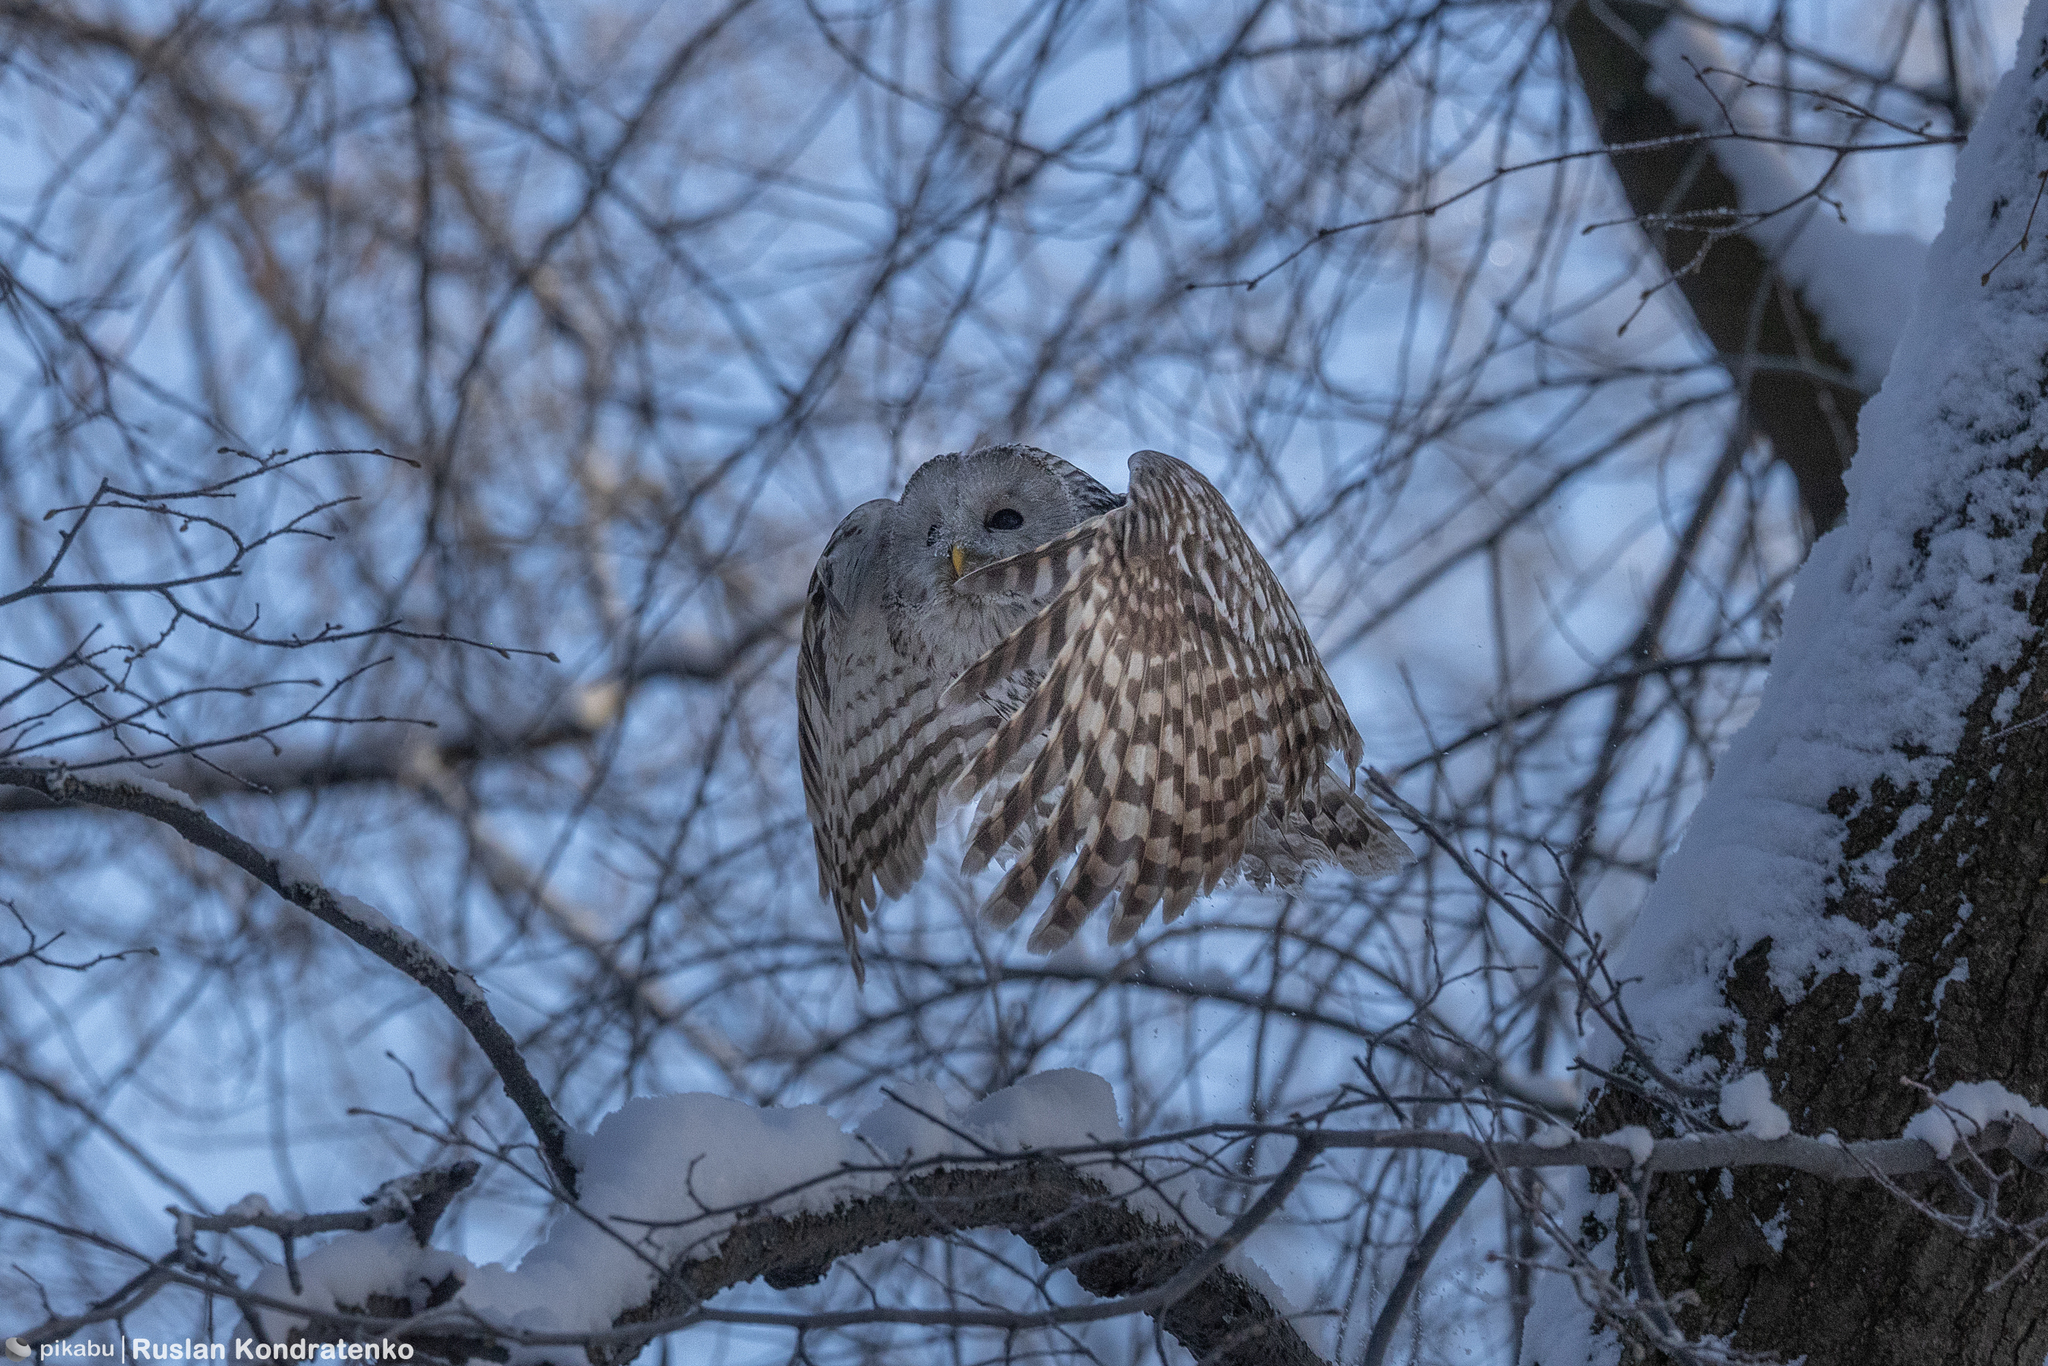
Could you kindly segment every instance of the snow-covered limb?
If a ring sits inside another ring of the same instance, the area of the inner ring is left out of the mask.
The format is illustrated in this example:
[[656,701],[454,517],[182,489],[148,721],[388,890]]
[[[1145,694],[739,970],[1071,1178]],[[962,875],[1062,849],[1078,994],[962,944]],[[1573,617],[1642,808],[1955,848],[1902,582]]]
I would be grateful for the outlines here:
[[[402,1245],[389,1230],[340,1238],[301,1260],[298,1293],[278,1267],[250,1287],[265,1304],[305,1306],[320,1318],[257,1310],[251,1320],[258,1335],[276,1342],[378,1296],[388,1303],[457,1271],[460,1292],[403,1327],[407,1337],[524,1344],[519,1360],[631,1359],[652,1336],[712,1321],[824,1327],[869,1322],[952,1323],[1018,1328],[1147,1313],[1205,1360],[1315,1363],[1319,1358],[1289,1321],[1284,1296],[1238,1248],[1288,1197],[1320,1149],[1306,1141],[1236,1220],[1215,1213],[1194,1189],[1209,1166],[1187,1150],[1142,1152],[1123,1140],[1109,1084],[1085,1072],[1040,1073],[956,1113],[932,1086],[910,1084],[848,1133],[822,1106],[761,1109],[708,1094],[634,1099],[574,1143],[584,1194],[516,1268],[471,1265]],[[1030,1242],[1048,1266],[1066,1266],[1101,1302],[1009,1311],[864,1310],[779,1313],[705,1308],[717,1291],[757,1278],[784,1290],[819,1280],[838,1258],[877,1244],[980,1227],[1005,1227]]]
[[1710,144],[1713,156],[1736,189],[1742,230],[1784,275],[1830,339],[1852,363],[1857,387],[1874,394],[1890,367],[1926,257],[1927,245],[1906,234],[1861,231],[1839,220],[1834,206],[1822,200],[1820,187],[1803,186],[1767,130],[1754,124],[1736,102],[1744,84],[1711,27],[1689,17],[1673,16],[1650,39],[1651,89],[1687,122],[1705,131],[1739,134]]
[[463,1159],[384,1183],[363,1201],[364,1209],[320,1214],[306,1214],[274,1210],[263,1195],[252,1193],[216,1215],[196,1215],[171,1207],[183,1239],[187,1232],[218,1232],[252,1227],[288,1239],[342,1231],[366,1231],[399,1222],[406,1223],[416,1242],[423,1246],[451,1200],[473,1181],[481,1166],[474,1159]]
[[[1342,1129],[1316,1123],[1217,1125],[1136,1139],[1123,1136],[1108,1083],[1086,1072],[1045,1072],[957,1111],[931,1086],[910,1083],[849,1131],[819,1105],[766,1110],[708,1094],[634,1099],[571,1145],[583,1168],[584,1194],[516,1268],[481,1266],[424,1244],[424,1229],[475,1171],[466,1161],[385,1184],[356,1213],[281,1215],[255,1195],[214,1216],[178,1215],[178,1247],[117,1301],[30,1334],[42,1342],[126,1311],[167,1284],[229,1294],[262,1340],[358,1340],[367,1335],[411,1340],[431,1355],[514,1348],[519,1361],[629,1361],[654,1337],[716,1322],[814,1329],[885,1323],[1024,1329],[1146,1313],[1206,1361],[1313,1363],[1320,1359],[1283,1293],[1241,1249],[1313,1164],[1347,1150],[1430,1150],[1465,1158],[1468,1171],[1427,1230],[1379,1312],[1371,1341],[1384,1349],[1440,1244],[1483,1183],[1505,1168],[1579,1166],[1607,1169],[1642,1187],[1659,1173],[1774,1165],[1847,1181],[1937,1171],[1945,1156],[1916,1137],[1846,1145],[1828,1138],[1721,1133],[1652,1141],[1640,1128],[1600,1138],[1493,1143],[1457,1130]],[[878,1245],[976,1228],[1007,1228],[1031,1244],[1047,1267],[1068,1267],[1095,1301],[973,1311],[890,1307],[773,1310],[711,1306],[718,1292],[754,1280],[784,1290],[820,1281],[837,1259]],[[265,1272],[246,1289],[221,1284],[192,1241],[197,1232],[259,1227],[287,1239],[358,1228]],[[1289,1162],[1256,1178],[1258,1195],[1235,1220],[1216,1213],[1194,1189],[1244,1139],[1288,1138]],[[1991,1115],[2026,1104],[1961,1090],[1951,1097],[1983,1113],[1949,1170],[2000,1149],[2038,1162],[2043,1139],[2030,1124]]]
[[2048,1107],[2034,1105],[1994,1082],[1956,1083],[1938,1095],[1925,1086],[1916,1087],[1929,1097],[1930,1107],[1907,1124],[1906,1133],[1929,1143],[1948,1160],[1957,1178],[1952,1185],[1964,1196],[1959,1209],[1954,1202],[1929,1199],[1926,1191],[1912,1189],[1887,1177],[1879,1178],[1886,1191],[1931,1222],[1968,1239],[2000,1237],[2023,1244],[2026,1250],[1991,1283],[1994,1291],[2026,1273],[2048,1248],[2048,1213],[2019,1180],[2044,1168],[2041,1152],[2014,1154],[2022,1159],[2019,1166],[1992,1163],[1974,1149],[1978,1138],[1994,1127],[2036,1132],[2048,1123]]
[[[1483,1180],[1508,1167],[1597,1166],[1643,1182],[1660,1173],[1768,1164],[1846,1181],[1935,1170],[1942,1160],[1917,1138],[1846,1144],[1826,1139],[1729,1133],[1653,1141],[1645,1130],[1558,1143],[1492,1143],[1459,1131],[1327,1128],[1312,1124],[1216,1126],[1143,1138],[1123,1137],[1107,1082],[1083,1072],[1042,1073],[957,1112],[931,1086],[909,1085],[848,1132],[820,1105],[768,1110],[705,1094],[634,1099],[572,1145],[584,1171],[585,1195],[516,1268],[436,1262],[428,1269],[388,1232],[339,1239],[301,1261],[301,1294],[275,1269],[251,1288],[266,1301],[333,1314],[377,1291],[388,1299],[456,1272],[462,1289],[401,1330],[406,1336],[520,1344],[522,1361],[561,1360],[549,1347],[593,1348],[602,1360],[627,1361],[655,1336],[715,1322],[818,1328],[887,1322],[1025,1328],[1148,1313],[1205,1360],[1314,1361],[1314,1352],[1291,1326],[1284,1294],[1235,1249],[1280,1205],[1312,1162],[1345,1150],[1433,1150],[1466,1158],[1469,1173],[1430,1231],[1439,1243]],[[980,1227],[1006,1227],[1032,1244],[1047,1265],[1070,1267],[1098,1303],[965,1311],[890,1308],[768,1311],[709,1307],[717,1292],[756,1278],[782,1290],[819,1281],[836,1259],[887,1242]],[[1215,1168],[1214,1146],[1257,1136],[1291,1139],[1293,1154],[1235,1221],[1217,1214],[1195,1192],[1193,1179]],[[2003,1148],[2034,1158],[2042,1138],[2026,1124],[1990,1122],[1975,1137],[1973,1153]],[[1388,1335],[1430,1258],[1424,1245],[1383,1310],[1374,1341]],[[255,1316],[258,1333],[275,1341],[325,1322],[272,1311]],[[1260,1350],[1233,1357],[1218,1344],[1255,1325]]]
[[[464,1158],[385,1183],[363,1200],[364,1209],[310,1214],[277,1212],[261,1194],[249,1194],[217,1214],[203,1215],[169,1206],[175,1225],[175,1245],[169,1253],[152,1260],[99,1236],[93,1242],[147,1265],[125,1285],[79,1314],[53,1317],[20,1336],[35,1344],[59,1342],[89,1325],[122,1319],[169,1285],[179,1285],[234,1299],[248,1315],[262,1312],[261,1299],[249,1299],[215,1261],[202,1254],[196,1235],[255,1228],[279,1236],[283,1249],[286,1276],[296,1294],[304,1288],[294,1254],[294,1239],[345,1230],[391,1234],[412,1248],[414,1269],[441,1261],[441,1282],[450,1292],[459,1281],[448,1279],[447,1270],[457,1259],[426,1248],[427,1239],[450,1201],[473,1181],[480,1164]],[[384,1314],[406,1301],[402,1290],[395,1299],[367,1297],[364,1307],[374,1314]],[[406,1224],[403,1234],[385,1226]]]
[[[1929,1172],[1941,1166],[1946,1156],[1919,1135],[1848,1143],[1833,1138],[1796,1135],[1768,1139],[1749,1133],[1711,1133],[1650,1141],[1647,1131],[1633,1125],[1608,1136],[1560,1142],[1548,1131],[1528,1141],[1490,1143],[1461,1132],[1412,1130],[1318,1131],[1315,1140],[1324,1149],[1428,1150],[1467,1158],[1498,1170],[1568,1168],[1622,1172],[1640,1170],[1655,1174],[1767,1167],[1795,1170],[1834,1181]],[[1968,1146],[1978,1153],[2008,1149],[2031,1160],[2043,1150],[2039,1132],[2026,1123],[1994,1120],[1983,1125]]]
[[1946,1160],[1958,1142],[1972,1139],[2000,1120],[2048,1133],[2048,1108],[2034,1104],[1994,1082],[1960,1082],[1931,1097],[1932,1105],[1908,1123],[1903,1137],[1926,1141],[1938,1155]]
[[[1670,6],[1575,4],[1557,5],[1557,19],[1623,193],[1665,265],[1677,291],[1743,400],[1744,419],[1797,478],[1801,503],[1818,531],[1838,523],[1846,501],[1843,473],[1854,452],[1858,408],[1885,372],[1922,251],[1910,238],[1851,231],[1820,198],[1823,185],[1794,180],[1776,137],[1742,125],[1694,75],[1698,66],[1712,64],[1713,37]],[[1911,144],[1927,135],[1901,128],[1901,142]],[[1831,146],[1838,158],[1854,144]]]
[[219,825],[190,802],[156,794],[143,785],[120,779],[87,779],[60,769],[0,764],[0,786],[30,789],[59,802],[78,802],[142,815],[168,826],[188,842],[227,859],[289,901],[327,923],[434,994],[452,1012],[488,1058],[509,1096],[532,1128],[553,1179],[568,1195],[576,1192],[576,1171],[566,1152],[569,1130],[529,1068],[511,1034],[496,1020],[476,983],[427,944],[358,900],[332,892],[289,857],[270,853]]

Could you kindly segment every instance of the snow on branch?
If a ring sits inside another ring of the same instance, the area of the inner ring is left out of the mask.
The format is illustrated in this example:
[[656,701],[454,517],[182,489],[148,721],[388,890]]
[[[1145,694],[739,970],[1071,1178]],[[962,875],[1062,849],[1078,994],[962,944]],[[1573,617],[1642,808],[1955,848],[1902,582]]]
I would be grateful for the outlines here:
[[[1586,1166],[1649,1175],[1725,1166],[1776,1165],[1847,1181],[1934,1170],[1943,1161],[1928,1144],[1912,1138],[1845,1145],[1823,1138],[1714,1134],[1652,1143],[1629,1134],[1560,1143],[1489,1143],[1468,1133],[1403,1129],[1353,1130],[1305,1125],[1214,1126],[1145,1138],[1122,1138],[1108,1083],[1085,1072],[1040,1073],[955,1114],[931,1087],[911,1087],[847,1132],[820,1106],[765,1110],[706,1094],[635,1099],[575,1144],[584,1165],[585,1195],[516,1268],[458,1265],[462,1290],[410,1323],[373,1326],[481,1356],[495,1344],[517,1344],[519,1361],[565,1361],[559,1347],[586,1349],[597,1362],[626,1362],[655,1336],[716,1322],[812,1329],[891,1323],[1024,1329],[1147,1313],[1204,1361],[1314,1362],[1283,1294],[1239,1249],[1317,1161],[1342,1150],[1435,1150],[1467,1159],[1466,1201],[1480,1176],[1515,1167]],[[714,1294],[757,1278],[780,1290],[818,1282],[836,1259],[885,1243],[985,1227],[1009,1228],[1031,1244],[1048,1267],[1068,1267],[1099,1302],[966,1311],[884,1307],[775,1311],[710,1307]],[[388,1232],[338,1240],[304,1260],[305,1289],[292,1295],[275,1269],[251,1288],[268,1303],[327,1310],[363,1303],[372,1280],[389,1288],[437,1283],[449,1273],[444,1253],[408,1253]],[[1194,1180],[1225,1168],[1221,1153],[1252,1136],[1290,1138],[1294,1153],[1237,1220],[1224,1219],[1194,1192]],[[2027,1125],[1992,1121],[1974,1134],[1970,1156],[2001,1148],[2038,1158],[2042,1139]],[[265,1312],[254,1321],[269,1341],[317,1330],[301,1316]],[[1390,1324],[1427,1267],[1425,1248],[1382,1319]]]
[[[429,1235],[451,1201],[472,1183],[480,1167],[474,1160],[462,1159],[388,1181],[363,1200],[364,1209],[317,1214],[275,1211],[261,1194],[250,1194],[218,1214],[202,1215],[169,1206],[176,1228],[174,1249],[154,1261],[101,1235],[65,1229],[9,1211],[6,1216],[38,1223],[147,1265],[126,1284],[76,1315],[54,1316],[22,1336],[36,1345],[61,1341],[85,1326],[122,1319],[168,1285],[180,1285],[230,1297],[248,1314],[259,1312],[260,1299],[252,1300],[228,1277],[219,1261],[206,1258],[199,1247],[198,1235],[256,1229],[276,1235],[281,1241],[286,1277],[296,1294],[304,1285],[294,1253],[296,1239],[343,1230],[364,1232],[403,1222],[415,1246],[425,1250]],[[378,1298],[374,1293],[366,1297],[366,1307],[376,1313],[409,1312],[406,1296]],[[439,1280],[446,1293],[458,1283],[444,1269]],[[423,1252],[423,1258],[449,1260],[446,1254]]]
[[[848,1132],[820,1105],[768,1110],[706,1094],[633,1099],[574,1144],[583,1192],[517,1267],[457,1265],[462,1289],[401,1327],[405,1337],[447,1356],[497,1355],[510,1343],[517,1361],[629,1361],[654,1336],[709,1322],[734,1322],[815,1328],[894,1322],[1022,1329],[1147,1313],[1205,1361],[1314,1363],[1320,1359],[1290,1322],[1291,1308],[1240,1246],[1287,1200],[1321,1149],[1305,1141],[1235,1220],[1216,1213],[1194,1190],[1195,1179],[1220,1174],[1199,1147],[1134,1144],[1124,1139],[1108,1082],[1084,1072],[1044,1072],[955,1113],[931,1085],[910,1085]],[[784,1313],[708,1308],[716,1292],[757,1278],[784,1290],[817,1282],[840,1257],[881,1244],[978,1228],[1007,1228],[1033,1246],[1048,1268],[1069,1270],[1099,1301],[1020,1310],[865,1309]],[[447,1275],[447,1253],[409,1249],[388,1230],[339,1238],[300,1260],[298,1289],[275,1267],[251,1286],[252,1329],[264,1341],[398,1329],[398,1322],[340,1324],[333,1317]]]
[[[406,1341],[435,1358],[622,1365],[658,1336],[715,1323],[813,1330],[889,1324],[1028,1330],[1146,1313],[1204,1362],[1306,1366],[1321,1359],[1286,1296],[1245,1253],[1245,1242],[1282,1208],[1311,1168],[1345,1151],[1434,1151],[1465,1159],[1468,1170],[1412,1254],[1372,1333],[1383,1352],[1443,1240],[1485,1180],[1516,1167],[1584,1167],[1611,1170],[1642,1191],[1658,1173],[1773,1165],[1846,1181],[1978,1168],[1997,1150],[2039,1165],[2048,1110],[1979,1087],[1932,1098],[1946,1144],[1922,1141],[1923,1120],[1903,1138],[1845,1144],[1828,1137],[1758,1136],[1770,1102],[1733,1087],[1731,1107],[1749,1130],[1653,1141],[1639,1128],[1588,1140],[1557,1132],[1529,1142],[1493,1142],[1463,1131],[1334,1127],[1327,1113],[1285,1124],[1215,1125],[1140,1138],[1123,1135],[1109,1083],[1083,1071],[1040,1073],[956,1112],[931,1085],[909,1084],[848,1131],[820,1105],[765,1109],[703,1093],[634,1099],[569,1145],[582,1167],[583,1191],[516,1267],[477,1264],[426,1244],[433,1222],[477,1172],[473,1161],[451,1163],[381,1186],[358,1211],[316,1215],[277,1213],[258,1195],[206,1217],[176,1210],[177,1246],[101,1307],[47,1323],[28,1338],[45,1342],[119,1314],[170,1284],[231,1297],[266,1350],[320,1342]],[[755,1280],[782,1291],[818,1283],[838,1259],[885,1244],[986,1228],[1011,1230],[1031,1246],[1049,1271],[1069,1269],[1093,1300],[1004,1308],[924,1308],[871,1303],[850,1309],[714,1307],[718,1293]],[[196,1234],[246,1229],[277,1235],[285,1258],[241,1288],[200,1255]],[[1250,1139],[1289,1139],[1288,1161],[1247,1181],[1237,1159]],[[1235,1219],[1217,1213],[1196,1186],[1223,1177],[1257,1190]],[[294,1240],[353,1229],[300,1256]]]

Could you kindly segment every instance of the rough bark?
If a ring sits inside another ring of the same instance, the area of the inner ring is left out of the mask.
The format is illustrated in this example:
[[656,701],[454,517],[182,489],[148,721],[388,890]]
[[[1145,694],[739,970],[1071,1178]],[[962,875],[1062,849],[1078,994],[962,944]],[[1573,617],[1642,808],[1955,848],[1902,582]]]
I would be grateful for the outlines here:
[[[1755,243],[1733,229],[1737,188],[1714,162],[1711,143],[1680,144],[1619,151],[1610,159],[1620,185],[1636,215],[1656,217],[1643,228],[1673,274],[1696,322],[1742,391],[1748,423],[1768,438],[1775,456],[1790,468],[1816,534],[1837,523],[1847,500],[1842,477],[1855,448],[1856,419],[1865,396],[1851,385],[1827,382],[1811,373],[1816,366],[1847,376],[1853,368]],[[1588,0],[1570,5],[1558,21],[1603,138],[1610,148],[1697,132],[1651,91],[1643,46],[1671,14],[1664,6],[1624,0]],[[1666,216],[1682,216],[1683,225],[1662,225]]]
[[[2022,538],[2027,552],[2011,582],[2012,606],[2027,622],[2014,658],[1984,672],[1963,712],[1962,737],[1924,780],[1841,788],[1826,805],[1844,824],[1833,892],[1818,911],[1892,934],[1899,967],[1882,994],[1866,994],[1847,970],[1814,980],[1791,1002],[1770,982],[1768,938],[1736,959],[1721,988],[1741,1023],[1703,1043],[1704,1052],[1765,1073],[1797,1132],[1855,1139],[1894,1136],[1934,1093],[1961,1081],[1993,1081],[2026,1098],[2048,1097],[2048,765],[2048,693],[2048,443],[2018,435],[2038,425],[2038,396],[2048,390],[2048,354],[2024,354],[1995,382],[2014,395],[2017,430],[1948,415],[1967,436],[2017,451],[1991,470],[2022,475],[2030,501],[1978,522],[1990,538]],[[1933,1362],[2036,1366],[2048,1352],[2048,1266],[2026,1261],[2032,1237],[2011,1231],[1968,1239],[1930,1216],[1936,1210],[1961,1219],[1983,1210],[1970,1197],[1997,1185],[1997,1214],[2008,1226],[2048,1218],[2048,1174],[2005,1155],[1899,1184],[1907,1198],[1872,1184],[1830,1184],[1801,1173],[1711,1172],[1659,1178],[1650,1198],[1651,1268],[1664,1297],[1685,1296],[1674,1317],[1686,1334],[1728,1336],[1735,1347],[1813,1366],[1913,1366]],[[1610,1092],[1585,1130],[1653,1120],[1642,1103]],[[1859,876],[1856,862],[1888,842],[1892,862],[1881,878]],[[2048,107],[2036,98],[2025,113],[2034,137],[2048,140]],[[1924,566],[1939,524],[1912,539]],[[1885,570],[1896,582],[1925,580],[1910,563]],[[2009,197],[1990,204],[1993,221]]]
[[[1906,1080],[1939,1090],[1959,1081],[1994,1079],[2023,1096],[2048,1096],[2048,781],[2048,726],[2008,733],[1991,719],[1994,701],[2015,680],[2026,680],[2018,717],[2048,711],[2048,588],[2036,587],[2028,606],[2035,633],[2012,668],[1992,671],[1969,710],[1966,738],[1931,790],[1839,791],[1835,809],[1849,820],[1844,865],[1880,844],[1914,803],[1929,803],[1933,813],[1895,843],[1896,861],[1879,889],[1850,891],[1825,908],[1867,926],[1905,914],[1894,1002],[1863,996],[1846,972],[1820,981],[1797,1003],[1788,1005],[1767,980],[1768,940],[1738,959],[1726,996],[1744,1017],[1744,1056],[1760,1060],[1798,1133],[1836,1132],[1846,1139],[1895,1135],[1927,1102]],[[1992,1286],[2028,1249],[2016,1236],[1964,1239],[1879,1187],[1752,1169],[1734,1174],[1732,1199],[1712,1172],[1664,1180],[1652,1198],[1653,1261],[1664,1293],[1687,1287],[1701,1302],[1676,1318],[1691,1333],[1733,1334],[1736,1344],[1821,1366],[1911,1366],[1940,1361],[2036,1366],[2048,1352],[2048,1269],[2033,1265],[2000,1287]],[[2000,1193],[2001,1214],[2014,1221],[2048,1216],[2048,1179],[1994,1156],[1987,1165],[2010,1176]],[[1934,1206],[1962,1214],[1969,1205],[1945,1177],[1900,1183]],[[2039,525],[2014,531],[2033,538],[2029,571],[2048,565],[2048,533]],[[1774,1252],[1761,1227],[1783,1214],[1783,1250]],[[2025,466],[2031,476],[2048,471],[2048,451],[2036,451]],[[1971,964],[1968,980],[1943,981],[1964,957]]]

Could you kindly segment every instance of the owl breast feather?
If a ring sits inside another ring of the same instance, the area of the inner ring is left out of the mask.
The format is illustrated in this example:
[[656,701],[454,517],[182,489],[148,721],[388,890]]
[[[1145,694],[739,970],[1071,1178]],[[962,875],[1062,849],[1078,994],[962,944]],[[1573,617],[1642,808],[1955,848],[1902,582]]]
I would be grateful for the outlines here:
[[921,602],[904,602],[902,622],[904,654],[929,660],[932,675],[950,681],[1032,618],[1038,610],[1026,596],[1013,593],[970,595],[955,591],[950,585],[940,585]]

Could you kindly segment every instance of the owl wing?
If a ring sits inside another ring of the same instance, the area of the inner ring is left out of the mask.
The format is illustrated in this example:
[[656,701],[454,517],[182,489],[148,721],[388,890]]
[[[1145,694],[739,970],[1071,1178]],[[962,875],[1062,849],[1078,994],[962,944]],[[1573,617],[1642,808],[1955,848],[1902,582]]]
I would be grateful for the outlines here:
[[886,620],[880,550],[897,504],[882,498],[855,508],[834,531],[810,577],[797,670],[800,757],[807,811],[814,833],[821,895],[834,904],[857,981],[864,981],[864,966],[856,941],[880,895],[899,896],[919,877],[935,829],[939,799],[973,747],[983,742],[997,725],[994,711],[976,697],[954,707],[940,702],[947,681],[898,651]]
[[[1016,920],[1069,852],[1075,865],[1028,941],[1033,952],[1056,949],[1113,893],[1120,895],[1118,927],[1127,936],[1162,901],[1168,921],[1232,873],[1260,821],[1284,829],[1290,813],[1323,801],[1327,757],[1339,750],[1354,768],[1363,756],[1359,737],[1288,596],[1218,491],[1191,466],[1147,450],[1131,457],[1128,502],[1037,549],[987,567],[960,581],[963,591],[1026,591],[1049,606],[967,669],[946,694],[956,705],[1027,669],[1044,671],[1037,688],[980,749],[957,781],[961,797],[983,791],[965,867],[973,873],[1010,848],[1019,856],[983,909],[999,925]],[[1360,840],[1394,840],[1383,823],[1369,813]]]

